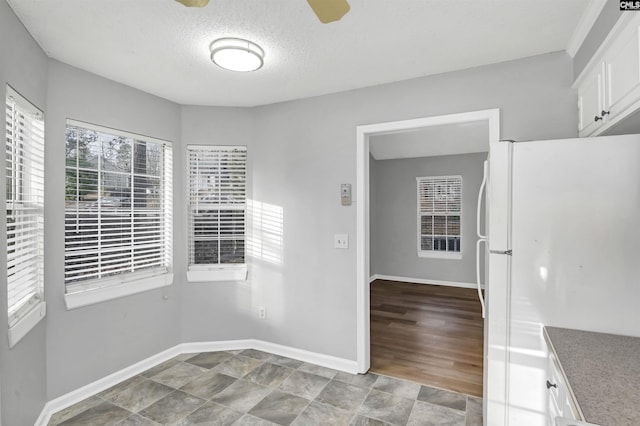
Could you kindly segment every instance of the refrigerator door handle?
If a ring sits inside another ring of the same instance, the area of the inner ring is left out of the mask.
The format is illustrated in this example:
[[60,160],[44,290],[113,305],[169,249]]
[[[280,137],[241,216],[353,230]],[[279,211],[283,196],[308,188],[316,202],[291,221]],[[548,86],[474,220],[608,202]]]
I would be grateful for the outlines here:
[[511,256],[512,254],[512,250],[490,250],[489,253],[491,254],[506,255]]
[[479,300],[481,304],[482,310],[482,318],[485,318],[485,303],[484,298],[482,292],[480,277],[480,249],[481,243],[487,243],[487,238],[482,238],[477,240],[476,245],[476,272],[477,288]]
[[481,234],[481,215],[482,197],[486,186],[487,176],[487,170],[488,162],[484,160],[483,169],[483,177],[479,191],[478,195],[477,212],[477,226],[476,228],[477,232],[477,236],[481,239],[486,239],[487,236]]

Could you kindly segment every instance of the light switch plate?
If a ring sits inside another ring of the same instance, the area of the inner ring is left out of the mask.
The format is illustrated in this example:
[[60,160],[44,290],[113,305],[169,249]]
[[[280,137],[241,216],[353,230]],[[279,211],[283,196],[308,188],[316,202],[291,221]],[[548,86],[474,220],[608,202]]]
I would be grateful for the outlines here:
[[334,247],[337,249],[348,249],[349,245],[349,241],[348,234],[335,234],[334,237]]

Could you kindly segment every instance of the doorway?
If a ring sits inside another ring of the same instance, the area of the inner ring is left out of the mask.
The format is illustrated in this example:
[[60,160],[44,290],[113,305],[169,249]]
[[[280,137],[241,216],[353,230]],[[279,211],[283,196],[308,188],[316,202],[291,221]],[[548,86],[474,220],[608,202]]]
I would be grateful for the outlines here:
[[[488,128],[488,134],[487,147],[490,141],[499,141],[499,109],[491,109],[464,113],[422,118],[409,120],[358,126],[357,131],[357,225],[356,251],[357,261],[357,355],[358,371],[363,373],[369,370],[371,366],[371,326],[370,317],[371,313],[370,304],[371,253],[370,248],[371,237],[370,232],[370,164],[371,138],[394,134],[411,132],[436,126],[457,125],[463,125],[476,122],[485,122]],[[485,336],[485,359],[486,357],[486,334]],[[441,149],[452,148],[446,146]],[[468,236],[474,240],[474,236]]]

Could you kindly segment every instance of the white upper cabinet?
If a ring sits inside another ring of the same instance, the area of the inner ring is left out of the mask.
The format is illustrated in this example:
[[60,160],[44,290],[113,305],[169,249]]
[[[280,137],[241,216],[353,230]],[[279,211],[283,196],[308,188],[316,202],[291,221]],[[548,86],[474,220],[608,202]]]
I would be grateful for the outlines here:
[[578,91],[579,125],[579,133],[581,137],[598,135],[640,108],[640,13],[628,13],[623,15],[574,84]]
[[637,24],[623,33],[621,37],[613,44],[610,50],[605,57],[606,73],[606,88],[605,105],[606,109],[612,117],[617,116],[624,112],[629,106],[640,99],[640,47],[639,43],[640,29],[640,25]]
[[605,69],[604,63],[599,66],[594,68],[591,72],[584,80],[578,89],[579,130],[581,136],[593,134],[603,123],[601,116],[601,112],[604,106],[604,91]]

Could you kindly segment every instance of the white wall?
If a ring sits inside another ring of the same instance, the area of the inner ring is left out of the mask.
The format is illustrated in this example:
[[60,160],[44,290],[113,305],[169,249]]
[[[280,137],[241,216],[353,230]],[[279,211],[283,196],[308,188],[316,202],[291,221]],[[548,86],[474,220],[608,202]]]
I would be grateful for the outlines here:
[[[50,59],[49,64],[46,122],[46,161],[45,270],[45,287],[48,306],[47,321],[47,397],[51,399],[89,383],[175,345],[180,342],[181,288],[185,262],[182,255],[186,243],[183,232],[174,232],[174,262],[176,278],[173,286],[168,287],[69,311],[64,306],[64,249],[65,127],[67,118],[83,121],[172,141],[174,145],[174,194],[183,193],[183,162],[180,132],[180,107],[173,103]],[[174,225],[177,231],[184,222],[184,204],[176,199],[174,205]]]
[[[370,263],[373,274],[472,284],[476,282],[475,269],[477,196],[483,176],[483,162],[488,157],[486,153],[467,154],[375,161],[375,165],[370,171],[370,178],[372,198],[370,205],[370,214],[376,218],[371,227]],[[462,209],[462,259],[451,259],[420,258],[417,254],[417,210],[416,177],[461,175],[463,180]]]
[[[8,426],[33,424],[46,400],[45,343],[45,330],[47,318],[42,321],[12,349],[8,348],[7,293],[5,289],[0,294],[0,361],[1,423]],[[5,98],[5,84],[9,83],[12,87],[41,109],[45,111],[46,101],[47,58],[16,17],[6,2],[0,1],[0,92]],[[6,264],[6,250],[1,250],[0,255],[0,272],[1,288],[7,289]],[[2,215],[0,226],[3,230],[0,234],[0,245],[6,246],[6,216]],[[0,187],[5,188],[5,172],[0,174]],[[0,210],[6,211],[4,195],[0,202]],[[47,147],[47,155],[51,150]]]

